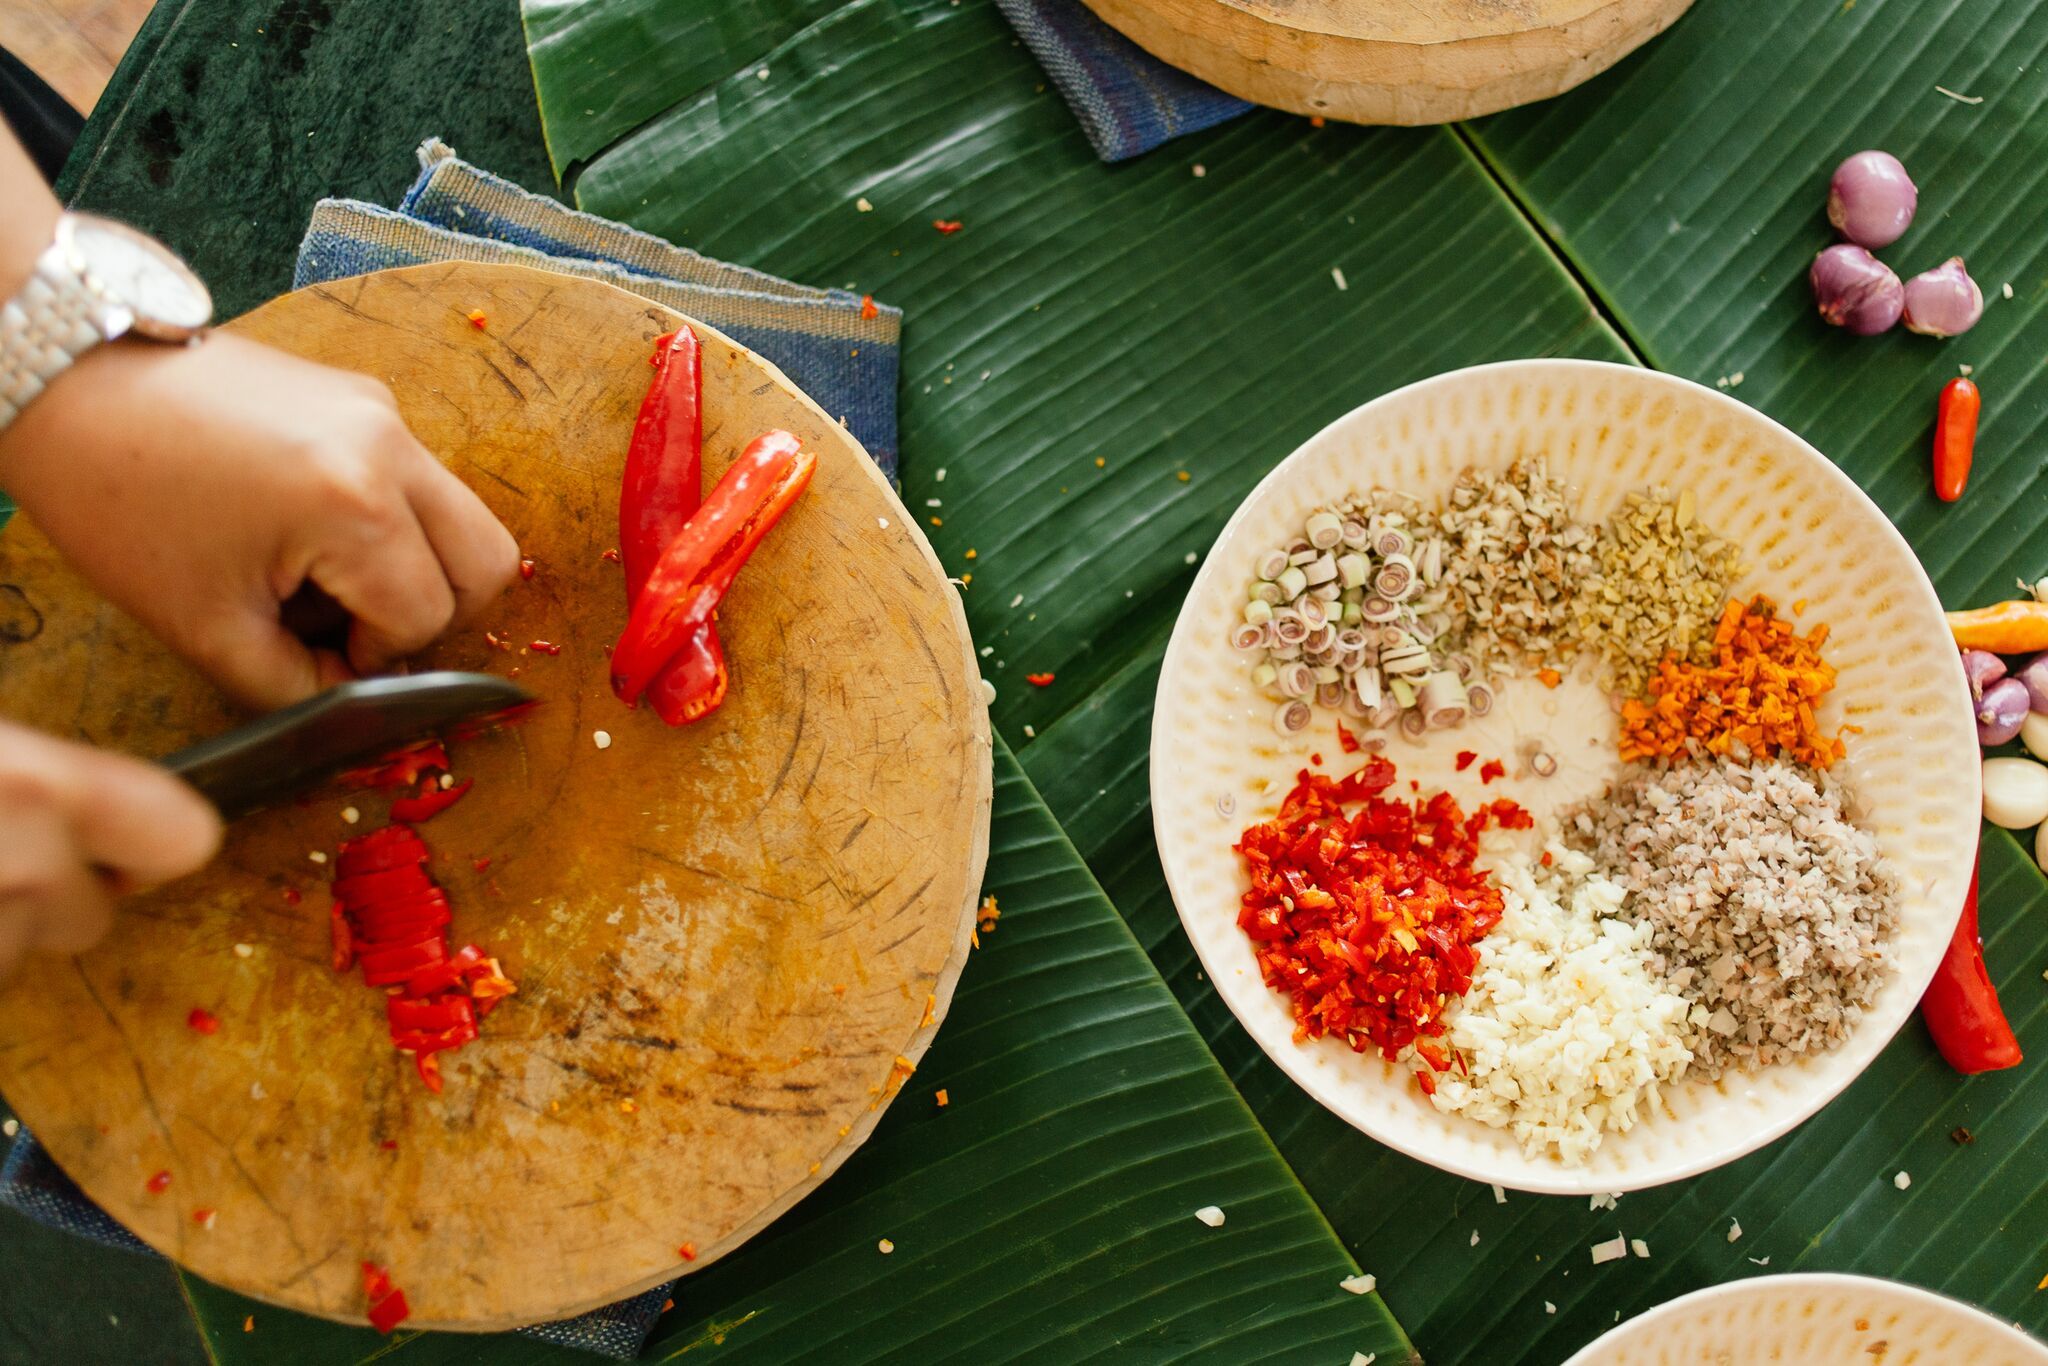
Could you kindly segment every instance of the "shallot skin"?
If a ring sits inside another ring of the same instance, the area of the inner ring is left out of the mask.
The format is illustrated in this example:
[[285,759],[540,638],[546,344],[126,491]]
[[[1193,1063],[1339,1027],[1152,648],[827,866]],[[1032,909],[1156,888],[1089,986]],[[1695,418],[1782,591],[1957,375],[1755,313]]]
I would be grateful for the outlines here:
[[1889,245],[1903,235],[1911,223],[1917,207],[1917,189],[1900,161],[1889,153],[1874,149],[1859,152],[1845,159],[1836,169],[1830,183],[1827,210],[1829,221],[1847,241],[1872,249]]
[[1810,270],[1810,280],[1819,314],[1824,321],[1858,335],[1877,335],[1896,325],[1904,310],[1904,290],[1896,275],[1861,246],[1843,243],[1826,248],[1817,255]]

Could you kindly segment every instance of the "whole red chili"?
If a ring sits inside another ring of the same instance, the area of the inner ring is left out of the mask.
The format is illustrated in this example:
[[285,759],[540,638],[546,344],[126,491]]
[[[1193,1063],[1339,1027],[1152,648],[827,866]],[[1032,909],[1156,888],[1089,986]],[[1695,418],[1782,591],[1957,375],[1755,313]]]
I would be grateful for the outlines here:
[[1984,960],[1979,929],[1978,870],[1974,868],[1963,910],[1942,961],[1921,1002],[1921,1013],[1942,1056],[1957,1071],[1967,1075],[2013,1067],[2023,1061],[2020,1046],[2006,1018]]
[[1935,495],[1944,502],[1954,502],[1960,498],[1966,486],[1971,467],[1982,397],[1976,385],[1969,378],[1957,378],[1949,382],[1941,391],[1934,437],[1933,478]]
[[630,705],[636,704],[658,673],[698,635],[754,548],[809,485],[817,460],[788,432],[770,431],[752,441],[720,480],[711,495],[668,546],[647,579],[611,657],[613,692]]

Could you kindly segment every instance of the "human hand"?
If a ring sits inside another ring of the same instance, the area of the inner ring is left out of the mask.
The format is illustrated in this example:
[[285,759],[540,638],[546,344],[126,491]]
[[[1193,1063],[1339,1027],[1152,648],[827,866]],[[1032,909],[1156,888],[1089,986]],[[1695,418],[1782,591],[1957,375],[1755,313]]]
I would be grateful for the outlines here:
[[0,722],[0,878],[0,978],[4,978],[30,949],[76,954],[93,945],[109,927],[115,895],[193,872],[213,856],[221,837],[220,818],[198,794],[164,770],[138,760],[55,739],[25,728]]
[[[517,572],[517,544],[477,497],[410,435],[383,384],[217,332],[191,348],[129,340],[96,348],[60,376],[0,436],[0,482],[87,580],[238,699],[264,709],[287,705],[337,681],[389,667],[488,605]],[[280,605],[310,583],[338,602],[352,617],[345,652],[312,648],[280,624]]]

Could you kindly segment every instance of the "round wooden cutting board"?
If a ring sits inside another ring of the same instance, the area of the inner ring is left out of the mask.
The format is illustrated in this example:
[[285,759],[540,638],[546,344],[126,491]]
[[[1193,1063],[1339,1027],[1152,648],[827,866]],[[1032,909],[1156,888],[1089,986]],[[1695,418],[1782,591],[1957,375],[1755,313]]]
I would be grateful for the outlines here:
[[1369,124],[1433,124],[1469,118],[1560,94],[1599,73],[1677,20],[1693,0],[1444,0],[1424,5],[1407,0],[1085,0],[1100,17],[1159,58],[1245,100],[1302,114]]
[[[913,520],[851,437],[771,366],[703,325],[706,487],[763,428],[790,429],[820,458],[814,483],[743,570],[720,618],[733,687],[720,712],[679,730],[610,696],[605,651],[625,622],[615,520],[621,465],[655,339],[681,319],[612,287],[513,267],[435,264],[295,292],[230,325],[234,332],[388,381],[412,429],[482,496],[538,565],[479,622],[428,651],[419,666],[512,673],[545,704],[520,728],[451,745],[457,775],[477,780],[467,799],[420,828],[455,909],[449,938],[499,954],[520,990],[483,1023],[481,1040],[444,1058],[446,1093],[431,1096],[388,1040],[381,992],[329,969],[327,877],[338,842],[384,823],[384,794],[335,791],[237,822],[209,870],[126,903],[108,940],[81,958],[35,958],[0,994],[0,1091],[68,1173],[117,1220],[200,1276],[262,1300],[333,1318],[362,1321],[361,1260],[383,1263],[410,1298],[413,1327],[488,1330],[572,1315],[650,1286],[730,1250],[814,1188],[864,1139],[933,1036],[965,959],[987,850],[992,752],[978,673],[959,600]],[[73,576],[34,527],[19,519],[0,534],[0,593],[15,599],[0,649],[0,714],[134,755],[161,755],[241,720],[211,687]],[[212,1037],[186,1027],[195,1006],[220,1018]]]

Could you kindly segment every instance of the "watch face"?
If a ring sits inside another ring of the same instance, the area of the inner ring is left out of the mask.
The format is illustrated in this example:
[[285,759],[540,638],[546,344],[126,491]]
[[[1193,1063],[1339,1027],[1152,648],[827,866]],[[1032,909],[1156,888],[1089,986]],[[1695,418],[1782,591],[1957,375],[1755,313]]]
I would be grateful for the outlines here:
[[122,305],[135,313],[137,330],[158,335],[178,335],[197,330],[208,322],[212,309],[210,295],[196,275],[164,245],[122,224],[95,216],[78,214],[66,216],[73,256],[109,301]]

